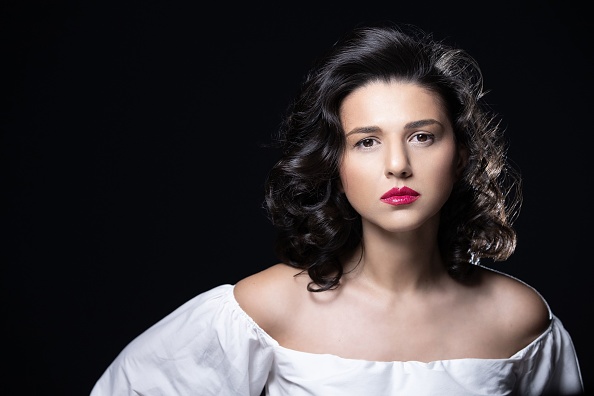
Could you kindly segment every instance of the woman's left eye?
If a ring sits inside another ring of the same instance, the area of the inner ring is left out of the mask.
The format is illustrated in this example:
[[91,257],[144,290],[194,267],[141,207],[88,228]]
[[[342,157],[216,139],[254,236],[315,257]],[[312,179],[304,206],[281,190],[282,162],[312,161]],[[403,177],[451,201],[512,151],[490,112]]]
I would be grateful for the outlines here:
[[411,138],[412,141],[416,143],[428,143],[433,142],[434,138],[435,137],[431,134],[427,133],[420,133],[413,135]]

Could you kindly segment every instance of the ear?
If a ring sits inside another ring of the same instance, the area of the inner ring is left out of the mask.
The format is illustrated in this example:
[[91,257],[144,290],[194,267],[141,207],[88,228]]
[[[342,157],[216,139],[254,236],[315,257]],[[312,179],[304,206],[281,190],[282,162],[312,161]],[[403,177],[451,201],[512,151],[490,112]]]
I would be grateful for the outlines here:
[[464,145],[459,145],[458,148],[458,157],[456,165],[456,179],[459,179],[462,175],[462,174],[468,163],[469,156],[469,152],[467,147]]

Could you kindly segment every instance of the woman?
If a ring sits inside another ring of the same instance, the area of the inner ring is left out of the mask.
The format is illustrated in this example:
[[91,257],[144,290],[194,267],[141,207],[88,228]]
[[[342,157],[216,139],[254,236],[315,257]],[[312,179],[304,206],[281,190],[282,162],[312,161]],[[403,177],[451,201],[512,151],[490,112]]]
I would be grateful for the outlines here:
[[120,354],[96,383],[91,395],[258,395],[263,391],[269,395],[501,395],[580,394],[584,388],[571,337],[537,291],[521,281],[478,264],[480,259],[506,260],[515,250],[516,235],[512,225],[521,203],[520,178],[506,161],[505,144],[496,117],[484,103],[480,68],[464,50],[450,47],[417,30],[388,26],[361,27],[339,41],[310,72],[277,137],[282,156],[271,171],[266,186],[266,204],[271,221],[278,229],[277,254],[282,262],[233,284],[220,285],[193,298],[132,341]]

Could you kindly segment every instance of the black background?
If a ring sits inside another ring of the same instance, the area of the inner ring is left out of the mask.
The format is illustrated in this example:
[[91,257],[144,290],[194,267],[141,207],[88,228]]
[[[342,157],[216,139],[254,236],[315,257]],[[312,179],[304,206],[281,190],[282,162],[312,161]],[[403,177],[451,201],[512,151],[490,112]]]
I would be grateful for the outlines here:
[[589,40],[586,9],[570,2],[456,3],[449,2],[275,3],[209,3],[169,1],[22,1],[3,1],[0,18],[2,46],[1,105],[3,207],[2,319],[4,331],[2,359],[8,367],[0,384],[1,395],[85,395],[110,362],[131,339],[191,297],[221,283],[233,283],[276,262],[272,249],[274,233],[261,209],[264,179],[277,154],[259,146],[268,142],[311,62],[346,30],[358,23],[386,20],[417,25],[467,49],[482,65],[489,102],[502,114],[510,145],[509,154],[523,173],[525,201],[517,226],[519,237],[517,252],[505,263],[494,265],[538,288],[573,337],[587,390],[592,388],[592,299],[591,238],[592,124],[593,108],[592,45]]

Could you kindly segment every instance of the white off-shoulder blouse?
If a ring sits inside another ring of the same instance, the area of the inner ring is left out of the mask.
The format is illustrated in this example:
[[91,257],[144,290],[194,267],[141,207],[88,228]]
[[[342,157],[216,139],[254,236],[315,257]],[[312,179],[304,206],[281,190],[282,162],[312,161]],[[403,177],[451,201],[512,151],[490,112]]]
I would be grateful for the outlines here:
[[259,396],[264,388],[269,396],[306,396],[449,395],[461,396],[468,395],[575,395],[583,393],[583,383],[573,343],[570,336],[558,318],[552,314],[549,328],[531,343],[508,359],[478,359],[470,358],[434,361],[427,363],[415,361],[371,361],[342,358],[334,355],[308,353],[284,348],[257,325],[242,309],[234,298],[233,285],[224,284],[197,295],[141,334],[126,346],[97,381],[91,392],[91,396],[166,395],[232,396],[239,395]]

